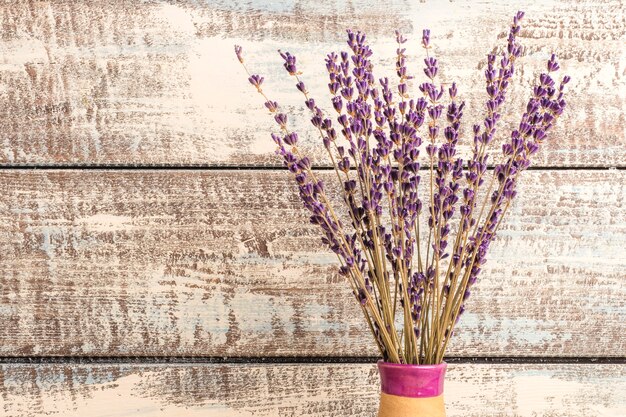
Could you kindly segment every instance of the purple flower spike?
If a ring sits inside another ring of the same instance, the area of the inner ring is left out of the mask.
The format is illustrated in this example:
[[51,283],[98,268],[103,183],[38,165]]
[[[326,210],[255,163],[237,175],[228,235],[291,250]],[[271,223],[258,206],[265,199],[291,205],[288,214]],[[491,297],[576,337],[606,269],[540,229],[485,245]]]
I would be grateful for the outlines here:
[[235,45],[234,47],[236,55],[240,63],[244,63],[243,57],[242,54],[242,47],[238,45]]
[[552,54],[550,59],[547,64],[547,68],[549,72],[553,72],[558,70],[560,67],[556,59],[556,55],[554,54]]
[[256,75],[251,75],[248,79],[248,81],[258,89],[260,90],[260,88],[264,80],[265,79],[261,76],[254,74]]
[[278,113],[280,114],[276,114],[274,118],[275,118],[276,123],[282,127],[286,127],[287,121],[288,118],[286,114],[282,113]]
[[278,51],[280,55],[284,60],[285,61],[283,65],[290,75],[297,75],[296,58],[296,57],[292,55],[288,52],[283,53],[282,51],[278,50]]
[[276,101],[273,101],[269,100],[265,102],[265,106],[269,111],[273,113],[277,111],[278,107],[278,105]]
[[298,137],[297,133],[293,132],[286,135],[285,135],[283,139],[285,143],[292,146],[295,145],[298,141]]
[[458,92],[456,83],[453,82],[451,87],[448,89],[449,95],[452,100],[456,98]]
[[400,31],[396,30],[395,32],[396,38],[396,42],[399,44],[404,44],[407,40],[402,34]]
[[428,29],[424,29],[423,31],[422,40],[422,44],[424,48],[428,49],[430,44],[430,30]]
[[438,63],[436,59],[435,58],[429,57],[429,58],[424,59],[425,67],[424,71],[427,77],[432,79],[436,76],[438,69]]

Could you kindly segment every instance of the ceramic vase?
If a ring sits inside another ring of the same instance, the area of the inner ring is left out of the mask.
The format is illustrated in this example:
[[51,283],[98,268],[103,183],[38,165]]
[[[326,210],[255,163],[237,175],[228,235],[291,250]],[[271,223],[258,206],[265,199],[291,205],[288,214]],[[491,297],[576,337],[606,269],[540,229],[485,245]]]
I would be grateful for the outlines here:
[[443,395],[444,379],[447,363],[432,365],[413,365],[390,363],[382,361],[377,362],[381,381],[381,393],[378,417],[445,417],[445,409]]

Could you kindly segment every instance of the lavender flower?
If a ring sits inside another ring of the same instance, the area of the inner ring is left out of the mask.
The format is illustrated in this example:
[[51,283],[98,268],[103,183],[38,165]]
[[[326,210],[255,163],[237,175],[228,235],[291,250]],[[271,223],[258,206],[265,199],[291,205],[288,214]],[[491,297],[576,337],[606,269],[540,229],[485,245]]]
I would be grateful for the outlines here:
[[288,52],[284,53],[279,50],[278,52],[284,60],[284,67],[288,72],[291,75],[296,75],[297,73],[296,62],[296,57],[292,55]]
[[239,61],[239,62],[243,64],[244,62],[242,54],[242,47],[238,45],[235,45],[234,47],[236,55]]
[[429,29],[425,29],[423,30],[422,41],[422,46],[427,49],[429,48],[430,40],[430,31]]
[[[501,52],[488,54],[485,69],[485,115],[472,128],[472,153],[466,162],[456,154],[465,103],[460,101],[457,83],[443,85],[438,81],[440,62],[429,53],[432,49],[429,29],[423,30],[421,42],[425,55],[423,72],[426,78],[417,85],[419,97],[411,98],[405,35],[395,31],[397,90],[388,78],[375,78],[371,51],[364,33],[347,30],[348,51],[332,52],[325,58],[332,116],[325,112],[310,95],[294,54],[279,51],[285,70],[293,78],[310,114],[310,121],[322,141],[341,187],[348,223],[342,222],[327,198],[324,183],[318,178],[309,158],[300,152],[298,133],[289,130],[287,116],[276,101],[269,99],[262,90],[263,77],[248,73],[249,81],[263,97],[265,107],[274,118],[278,131],[272,134],[277,153],[294,179],[303,205],[310,215],[309,221],[320,229],[322,243],[338,256],[340,275],[346,278],[385,360],[400,363],[439,363],[485,263],[489,248],[507,211],[516,195],[519,177],[530,165],[565,108],[565,86],[571,79],[565,75],[558,84],[553,77],[560,67],[554,54],[547,62],[547,73],[540,74],[517,127],[500,147],[502,155],[494,162],[492,175],[488,172],[489,155],[487,151],[496,137],[503,104],[515,73],[515,63],[523,54],[518,38],[524,13],[518,12],[508,33],[506,47]],[[477,200],[480,188],[490,176],[489,189],[481,204]],[[235,46],[236,57],[245,66],[241,47]],[[403,316],[401,324],[396,321],[397,308]],[[424,168],[428,169],[427,182],[422,179]],[[451,227],[453,221],[459,221],[458,229]]]
[[557,63],[555,54],[552,54],[550,59],[547,64],[548,71],[551,72],[557,71],[560,68],[558,63]]
[[258,75],[251,75],[248,79],[249,82],[258,89],[259,91],[264,80],[264,78]]

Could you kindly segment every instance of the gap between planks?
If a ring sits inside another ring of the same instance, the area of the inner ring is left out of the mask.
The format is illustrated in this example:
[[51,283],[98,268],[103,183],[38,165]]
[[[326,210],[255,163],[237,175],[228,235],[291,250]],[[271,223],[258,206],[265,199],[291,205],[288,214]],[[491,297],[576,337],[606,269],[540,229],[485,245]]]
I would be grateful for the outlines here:
[[[269,357],[230,357],[208,356],[59,356],[29,356],[21,357],[5,356],[0,358],[0,364],[188,364],[325,364],[339,364],[343,363],[356,364],[368,364],[377,362],[379,358],[372,356],[314,356],[308,357],[304,356],[298,357],[283,356]],[[557,356],[552,357],[530,356],[478,356],[470,357],[454,356],[445,358],[445,362],[463,364],[626,364],[626,357],[579,357]]]
[[[116,164],[101,164],[44,165],[6,165],[0,164],[0,170],[107,170],[154,170],[165,171],[169,170],[176,171],[255,171],[259,170],[268,171],[283,171],[286,169],[281,166],[265,165],[223,165],[218,166],[202,164],[175,165],[155,164],[136,165]],[[618,166],[559,166],[555,167],[545,166],[532,166],[526,169],[532,171],[607,171],[626,170],[626,165]],[[331,171],[335,169],[331,166],[314,166],[313,169],[317,171]],[[430,168],[423,166],[420,170],[425,171]],[[489,165],[487,170],[493,170],[493,165]]]

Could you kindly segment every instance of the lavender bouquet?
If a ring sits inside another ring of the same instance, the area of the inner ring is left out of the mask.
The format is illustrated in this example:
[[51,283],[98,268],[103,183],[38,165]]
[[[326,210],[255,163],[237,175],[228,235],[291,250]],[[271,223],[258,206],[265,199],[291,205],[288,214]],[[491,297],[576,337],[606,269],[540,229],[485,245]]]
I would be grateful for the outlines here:
[[564,88],[570,77],[564,76],[557,86],[552,74],[560,68],[553,54],[547,63],[547,69],[534,85],[518,127],[501,146],[501,156],[491,163],[487,151],[495,138],[503,104],[522,50],[517,38],[524,13],[518,11],[509,30],[506,47],[500,54],[488,54],[485,74],[486,86],[485,117],[473,127],[473,145],[470,158],[464,160],[456,154],[465,103],[457,98],[457,85],[438,85],[439,62],[432,54],[429,29],[423,31],[421,45],[425,52],[424,67],[425,81],[419,85],[418,98],[410,97],[408,83],[412,78],[407,69],[403,35],[396,31],[397,53],[396,60],[397,84],[393,87],[388,78],[376,79],[373,73],[372,52],[363,33],[347,30],[349,52],[331,53],[325,59],[334,116],[327,115],[310,96],[298,70],[296,56],[279,50],[286,70],[294,79],[312,115],[311,122],[323,142],[341,187],[349,224],[342,222],[326,193],[324,184],[317,177],[310,160],[298,147],[298,133],[288,130],[288,116],[262,90],[264,77],[247,71],[240,46],[235,46],[236,55],[248,73],[249,81],[264,98],[266,107],[274,118],[280,131],[271,135],[286,168],[294,175],[304,207],[311,213],[310,219],[322,232],[322,242],[336,254],[340,264],[339,273],[347,279],[385,361],[408,364],[437,364],[442,362],[446,348],[486,259],[487,252],[514,197],[521,172],[526,170],[565,107]]

